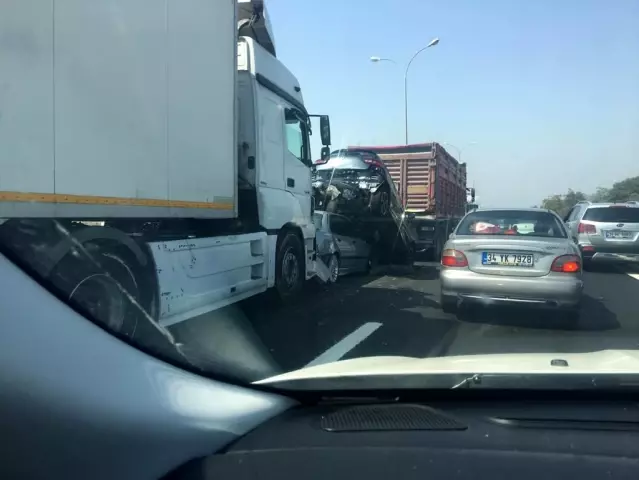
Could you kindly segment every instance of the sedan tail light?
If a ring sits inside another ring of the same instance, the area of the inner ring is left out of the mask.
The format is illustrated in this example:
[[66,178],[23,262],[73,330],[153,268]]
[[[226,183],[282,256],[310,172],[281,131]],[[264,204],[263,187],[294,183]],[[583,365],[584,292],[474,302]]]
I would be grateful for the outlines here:
[[452,249],[447,249],[442,252],[441,265],[449,267],[468,267],[468,262],[466,256],[462,252]]
[[595,234],[596,230],[595,226],[591,224],[579,223],[578,228],[578,233],[580,234],[584,233],[589,234]]
[[551,267],[551,271],[555,272],[570,273],[577,273],[581,271],[581,258],[577,255],[563,255],[556,258],[553,262]]
[[364,162],[367,164],[376,166],[380,168],[384,168],[385,167],[384,163],[376,159],[372,158],[368,157],[370,158],[364,158]]

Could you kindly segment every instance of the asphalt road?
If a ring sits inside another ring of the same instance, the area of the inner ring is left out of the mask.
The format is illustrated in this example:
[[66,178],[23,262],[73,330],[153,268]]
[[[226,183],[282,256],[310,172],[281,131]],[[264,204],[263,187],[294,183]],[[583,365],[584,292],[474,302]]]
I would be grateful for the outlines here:
[[439,282],[437,263],[420,263],[413,269],[390,267],[374,275],[342,277],[336,285],[328,287],[311,284],[303,297],[293,305],[277,309],[265,308],[255,309],[249,317],[257,334],[283,370],[288,371],[310,365],[343,359],[377,355],[394,355],[420,357],[473,354],[547,352],[575,353],[609,349],[639,349],[639,268],[608,268],[585,273],[585,295],[580,322],[571,324],[553,313],[507,308],[473,310],[472,315],[453,315],[442,313],[438,303]]

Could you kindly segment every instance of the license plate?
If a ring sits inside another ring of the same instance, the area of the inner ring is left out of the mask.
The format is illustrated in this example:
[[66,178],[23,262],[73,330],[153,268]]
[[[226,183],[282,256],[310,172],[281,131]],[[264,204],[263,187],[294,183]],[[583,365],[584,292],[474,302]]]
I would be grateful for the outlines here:
[[434,227],[421,227],[420,230],[423,231],[434,231]]
[[519,267],[534,267],[534,256],[530,254],[496,253],[497,252],[482,252],[482,264],[485,265],[506,266]]
[[624,239],[631,238],[633,232],[614,230],[616,231],[606,231],[605,234],[605,238],[620,239]]

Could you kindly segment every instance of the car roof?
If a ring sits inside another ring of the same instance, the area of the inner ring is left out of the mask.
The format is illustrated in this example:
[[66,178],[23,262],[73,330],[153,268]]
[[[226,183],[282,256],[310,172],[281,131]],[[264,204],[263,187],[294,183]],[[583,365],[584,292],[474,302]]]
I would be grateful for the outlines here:
[[538,212],[555,213],[548,209],[527,207],[523,208],[514,208],[511,207],[507,208],[477,208],[468,213],[481,212],[507,211],[517,212],[515,211],[528,212]]
[[639,203],[629,202],[614,203],[610,202],[608,203],[596,203],[586,204],[587,208],[605,208],[614,206],[618,206],[620,207],[622,206],[626,208],[637,208],[639,207]]

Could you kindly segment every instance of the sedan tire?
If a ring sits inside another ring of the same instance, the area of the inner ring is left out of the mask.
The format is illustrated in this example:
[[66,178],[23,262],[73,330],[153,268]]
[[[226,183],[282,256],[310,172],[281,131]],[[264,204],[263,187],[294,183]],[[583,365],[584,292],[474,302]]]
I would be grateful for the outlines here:
[[333,254],[330,259],[328,264],[329,276],[329,284],[333,284],[337,282],[339,278],[340,266],[339,257],[335,254]]
[[581,314],[581,310],[580,306],[570,309],[562,310],[560,314],[562,319],[563,319],[568,323],[572,325],[579,323],[580,318]]
[[457,312],[457,297],[447,296],[442,294],[440,297],[440,305],[444,313],[449,313],[453,314]]
[[585,259],[585,257],[582,261],[582,269],[585,271],[592,272],[594,271],[592,259]]

